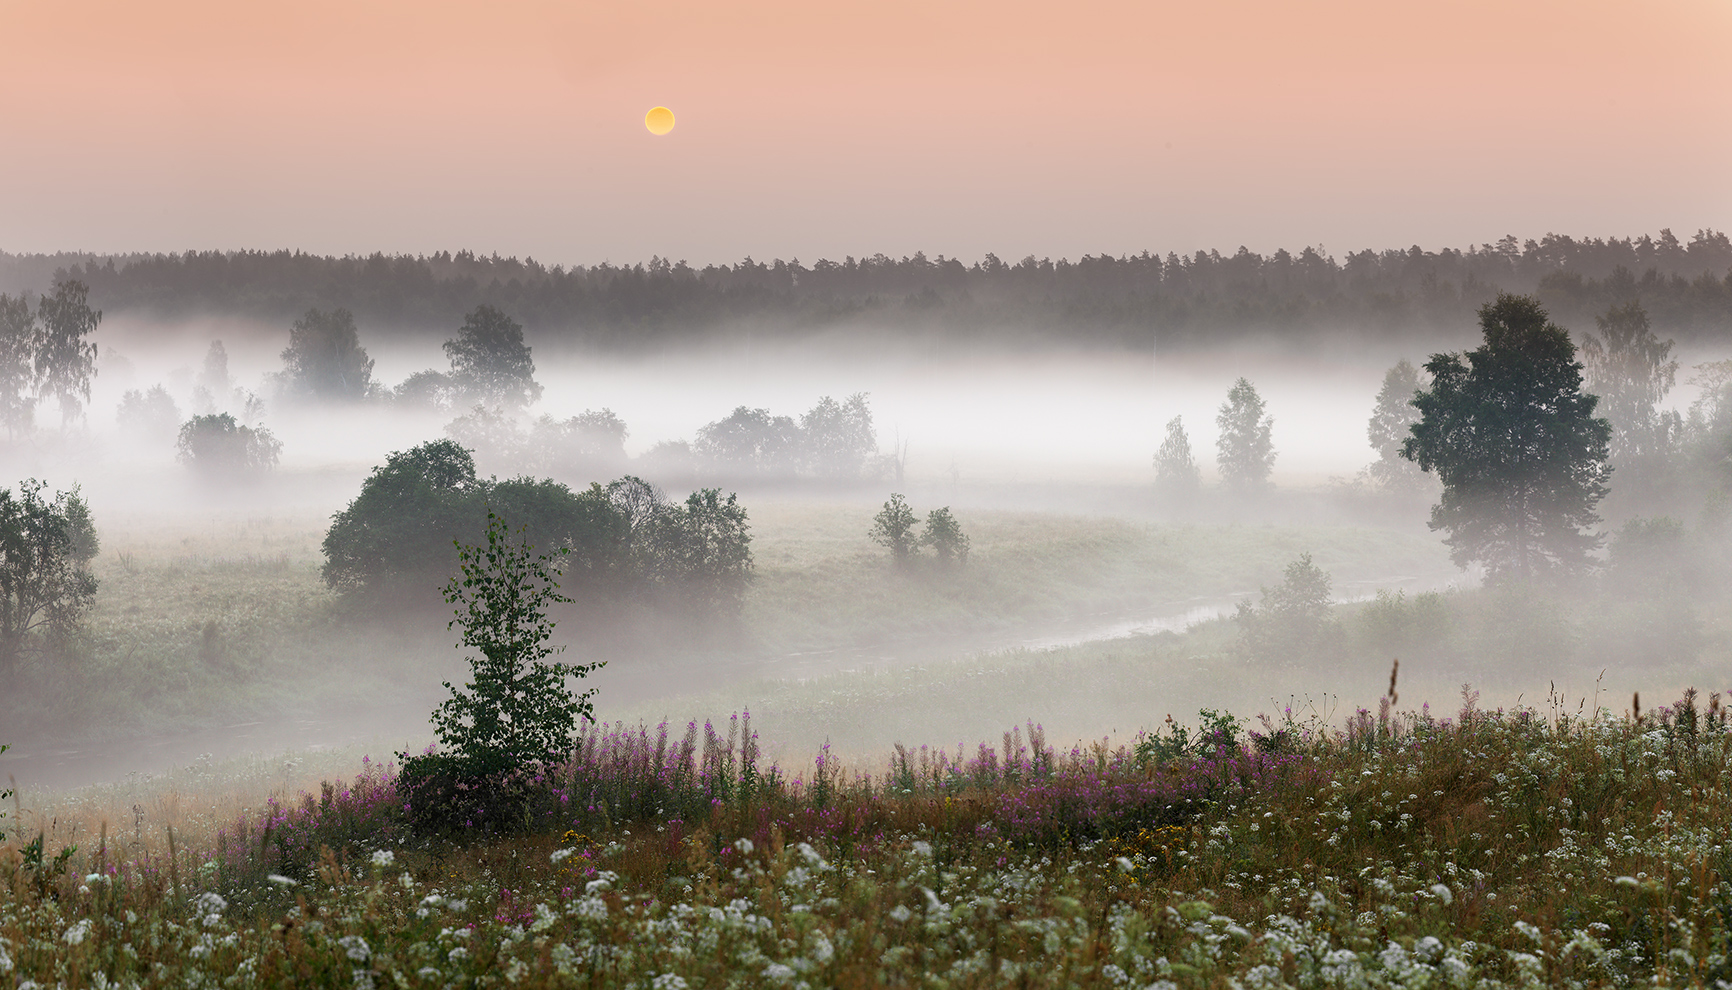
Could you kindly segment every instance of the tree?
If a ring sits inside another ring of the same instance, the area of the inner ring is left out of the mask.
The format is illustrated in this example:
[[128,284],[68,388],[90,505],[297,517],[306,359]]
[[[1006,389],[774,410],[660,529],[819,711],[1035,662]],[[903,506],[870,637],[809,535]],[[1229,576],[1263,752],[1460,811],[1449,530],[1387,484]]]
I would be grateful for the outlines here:
[[1166,501],[1181,502],[1191,499],[1200,489],[1200,471],[1195,461],[1189,439],[1182,422],[1182,416],[1176,416],[1166,424],[1166,435],[1154,459],[1157,495]]
[[1402,456],[1402,445],[1410,434],[1410,427],[1421,418],[1411,399],[1424,385],[1420,371],[1404,358],[1386,373],[1376,400],[1376,405],[1367,427],[1367,436],[1378,457],[1368,468],[1369,477],[1386,491],[1402,493],[1421,491],[1426,486],[1425,474],[1411,461]]
[[184,464],[207,477],[233,479],[261,474],[275,468],[283,445],[269,430],[241,425],[228,413],[194,416],[181,427],[177,440],[178,457]]
[[1606,492],[1610,424],[1593,416],[1597,397],[1582,392],[1582,369],[1567,331],[1553,323],[1536,299],[1502,293],[1478,311],[1485,344],[1469,353],[1434,355],[1425,367],[1434,380],[1412,400],[1422,416],[1403,445],[1403,456],[1436,473],[1444,486],[1441,500],[1431,511],[1431,529],[1447,531],[1451,557],[1460,567],[1476,561],[1485,564],[1494,578],[1526,581],[1545,571],[1571,572],[1582,569],[1601,538],[1584,530],[1600,522],[1594,508]]
[[374,362],[361,345],[353,316],[348,310],[339,308],[326,312],[313,308],[291,325],[289,345],[281,354],[286,367],[276,376],[288,393],[311,399],[357,401],[368,398],[373,392],[372,370]]
[[693,492],[683,505],[660,513],[649,534],[656,543],[653,554],[664,562],[663,581],[671,584],[686,605],[711,614],[736,613],[740,610],[753,565],[747,512],[732,492],[724,498],[718,489],[708,488]]
[[88,306],[88,288],[84,283],[71,279],[57,279],[52,296],[43,296],[38,305],[39,328],[34,358],[35,370],[41,394],[57,396],[61,407],[63,427],[82,412],[83,403],[89,401],[92,379],[96,372],[97,344],[86,339],[101,323],[102,313]]
[[0,489],[0,677],[9,678],[16,673],[19,660],[41,634],[65,632],[92,606],[98,583],[87,567],[101,547],[90,514],[77,488],[57,493],[51,501],[43,499],[44,482],[32,480],[21,483],[15,498],[10,490]]
[[1660,342],[1652,331],[1647,314],[1638,300],[1613,307],[1595,319],[1601,335],[1585,334],[1581,351],[1585,368],[1584,389],[1600,398],[1596,408],[1609,422],[1613,430],[1609,444],[1609,463],[1629,481],[1653,481],[1682,435],[1682,419],[1674,412],[1659,412],[1657,405],[1674,386],[1679,361],[1669,358],[1674,342]]
[[798,426],[791,417],[771,415],[768,409],[739,406],[725,419],[710,423],[699,429],[693,451],[701,458],[726,467],[761,473],[792,471],[797,460],[801,440]]
[[874,524],[868,535],[871,540],[891,552],[893,562],[900,567],[909,566],[920,544],[914,530],[919,524],[913,511],[907,504],[903,495],[893,493],[880,512],[874,518]]
[[21,294],[17,299],[0,293],[0,419],[4,420],[10,440],[32,429],[37,384],[35,357],[37,342],[36,318],[26,299]]
[[544,390],[533,378],[535,369],[530,348],[524,343],[522,326],[494,307],[482,304],[467,316],[457,338],[445,341],[443,348],[451,362],[450,379],[467,402],[496,405],[511,411],[518,410],[538,400]]
[[512,539],[503,519],[489,512],[484,544],[458,547],[459,571],[445,587],[444,598],[457,608],[448,628],[460,629],[460,648],[468,648],[471,679],[462,690],[444,682],[451,696],[439,705],[432,718],[439,739],[462,763],[466,776],[479,777],[551,764],[567,756],[578,719],[593,720],[592,690],[576,694],[568,684],[604,666],[602,661],[574,665],[550,660],[564,649],[548,645],[555,627],[547,612],[554,605],[572,601],[559,591],[559,564],[569,551],[563,547],[538,555],[527,538]]
[[805,467],[817,477],[837,479],[858,478],[867,462],[877,451],[877,439],[866,393],[855,393],[840,403],[828,396],[821,397],[816,405],[800,418],[800,439]]
[[925,530],[919,540],[919,545],[931,547],[941,568],[960,567],[966,563],[970,542],[948,506],[929,511],[925,524]]
[[525,441],[528,465],[532,470],[571,475],[597,471],[609,473],[629,460],[623,444],[629,433],[626,424],[609,409],[589,410],[563,421],[544,414],[533,424]]
[[1262,588],[1260,605],[1254,607],[1247,601],[1238,602],[1234,619],[1240,624],[1246,649],[1253,658],[1266,661],[1281,658],[1297,660],[1315,659],[1340,642],[1340,630],[1330,614],[1331,577],[1314,563],[1307,552],[1286,566],[1283,583],[1273,588]]
[[413,407],[420,407],[442,412],[450,410],[458,399],[457,388],[447,374],[429,369],[411,374],[393,390],[393,398],[397,403]]
[[1271,438],[1273,419],[1265,414],[1265,404],[1252,384],[1246,378],[1238,378],[1232,387],[1216,418],[1220,434],[1217,440],[1217,463],[1223,481],[1230,490],[1240,494],[1250,494],[1265,490],[1276,457]]
[[183,422],[180,411],[172,397],[162,385],[158,384],[146,391],[130,390],[124,391],[116,417],[122,431],[137,438],[166,443],[177,437]]

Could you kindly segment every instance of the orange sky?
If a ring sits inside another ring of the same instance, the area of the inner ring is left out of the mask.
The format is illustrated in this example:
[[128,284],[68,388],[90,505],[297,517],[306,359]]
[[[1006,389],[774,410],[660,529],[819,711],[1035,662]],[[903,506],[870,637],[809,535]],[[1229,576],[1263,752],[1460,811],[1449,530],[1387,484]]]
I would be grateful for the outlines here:
[[[15,251],[286,247],[333,253],[471,248],[576,264],[667,256],[694,261],[925,251],[968,258],[1220,247],[1458,245],[1551,231],[1603,235],[1732,226],[1732,2],[1293,2],[757,2],[475,3],[0,0],[0,249]],[[674,108],[680,125],[663,139],[645,132],[641,116],[656,103]]]

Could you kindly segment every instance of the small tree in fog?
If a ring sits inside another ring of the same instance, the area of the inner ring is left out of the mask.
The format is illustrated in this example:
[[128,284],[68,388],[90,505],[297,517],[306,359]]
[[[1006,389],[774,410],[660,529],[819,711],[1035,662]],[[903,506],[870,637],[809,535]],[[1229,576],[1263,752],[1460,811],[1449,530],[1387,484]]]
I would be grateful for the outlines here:
[[1486,565],[1494,577],[1524,581],[1547,571],[1575,572],[1589,565],[1588,553],[1600,545],[1600,537],[1586,530],[1600,522],[1595,508],[1607,490],[1610,423],[1594,417],[1597,397],[1582,392],[1582,376],[1568,332],[1552,322],[1536,298],[1501,293],[1478,312],[1485,344],[1467,353],[1434,355],[1425,367],[1433,377],[1432,385],[1413,399],[1422,417],[1403,446],[1403,456],[1436,473],[1444,485],[1441,500],[1431,511],[1430,528],[1447,531],[1451,557],[1461,567],[1477,561]]
[[372,372],[374,363],[360,343],[357,329],[352,313],[341,308],[326,312],[313,308],[292,324],[288,347],[280,354],[286,366],[276,377],[288,394],[314,399],[357,401],[371,397],[374,387]]
[[37,340],[35,315],[23,295],[15,298],[0,293],[0,419],[4,420],[10,440],[30,431],[33,425],[37,376],[34,362]]
[[1267,488],[1276,454],[1272,444],[1272,418],[1265,414],[1265,404],[1252,384],[1246,378],[1238,378],[1218,412],[1216,420],[1220,432],[1217,442],[1217,463],[1223,483],[1232,491],[1242,494],[1256,493]]
[[129,390],[124,393],[117,412],[118,425],[123,432],[137,438],[167,443],[177,437],[182,423],[180,410],[166,389],[160,383],[145,391]]
[[929,511],[925,524],[925,530],[918,541],[920,545],[932,548],[939,566],[943,568],[960,567],[966,563],[970,542],[948,506]]
[[629,460],[623,444],[629,433],[626,423],[609,409],[589,410],[565,420],[559,420],[547,415],[540,416],[531,427],[525,440],[527,468],[535,471],[573,475],[608,473]]
[[896,566],[907,566],[913,559],[919,545],[915,530],[919,523],[913,511],[907,504],[903,495],[894,493],[874,518],[874,524],[867,534],[872,541],[889,550]]
[[699,429],[693,451],[700,458],[722,467],[759,473],[793,472],[798,463],[801,444],[800,428],[790,416],[773,416],[766,408],[751,409],[740,405],[726,418],[710,423]]
[[813,474],[821,478],[844,479],[858,478],[867,462],[877,453],[877,439],[866,393],[856,393],[839,403],[828,396],[821,397],[816,405],[800,418],[800,439],[805,467]]
[[750,530],[746,509],[732,492],[724,497],[718,489],[708,488],[693,492],[683,505],[673,506],[659,513],[649,529],[650,552],[660,563],[660,580],[680,597],[685,605],[701,612],[721,615],[739,612],[753,566]]
[[450,697],[439,705],[432,717],[439,740],[459,762],[464,776],[486,776],[556,762],[567,755],[578,719],[591,720],[594,689],[577,694],[568,683],[603,667],[603,662],[574,664],[552,661],[564,648],[549,645],[555,626],[547,611],[555,605],[572,601],[559,591],[559,563],[569,552],[565,547],[538,556],[527,540],[512,538],[503,519],[489,512],[484,545],[458,546],[459,573],[445,586],[445,600],[457,607],[448,628],[459,629],[459,647],[470,650],[471,679],[462,690],[445,681]]
[[1157,495],[1165,501],[1184,502],[1195,496],[1200,489],[1200,470],[1195,461],[1189,439],[1182,422],[1182,416],[1176,416],[1166,424],[1165,438],[1154,459]]
[[482,305],[467,315],[458,337],[444,342],[443,348],[451,362],[450,380],[467,402],[498,406],[510,411],[519,410],[537,401],[544,390],[533,378],[535,370],[530,348],[524,342],[523,327],[497,308],[489,305]]
[[56,396],[61,407],[63,427],[83,412],[83,403],[89,401],[92,379],[96,373],[97,345],[87,339],[96,330],[102,319],[102,312],[88,305],[88,288],[78,280],[61,279],[55,281],[53,295],[41,297],[38,307],[39,326],[34,362],[40,393],[44,396]]
[[410,375],[392,390],[393,401],[402,406],[427,409],[442,412],[449,411],[458,400],[458,390],[447,374],[428,368]]
[[42,633],[61,633],[71,628],[93,603],[98,584],[88,568],[100,546],[88,508],[77,489],[56,493],[52,500],[43,499],[44,483],[32,480],[21,483],[16,494],[0,488],[0,680],[9,679],[16,671],[19,659]]
[[1234,618],[1240,626],[1244,647],[1253,659],[1264,661],[1316,659],[1341,642],[1341,630],[1330,613],[1331,577],[1314,563],[1307,552],[1285,567],[1283,583],[1273,588],[1262,588],[1260,602],[1255,606],[1246,600],[1238,603]]
[[1651,488],[1665,472],[1667,460],[1683,436],[1683,422],[1677,412],[1662,411],[1657,407],[1674,385],[1679,362],[1670,357],[1673,341],[1661,342],[1652,331],[1648,316],[1639,301],[1632,301],[1596,317],[1599,335],[1584,334],[1581,352],[1584,365],[1584,390],[1599,397],[1595,411],[1604,416],[1612,426],[1607,459],[1617,474],[1620,489]]
[[1421,371],[1403,358],[1387,372],[1376,399],[1376,405],[1367,427],[1367,438],[1379,457],[1367,469],[1373,481],[1386,491],[1403,493],[1423,491],[1428,485],[1424,472],[1415,464],[1402,456],[1402,446],[1410,434],[1411,426],[1420,420],[1420,413],[1411,401],[1425,383]]
[[181,462],[199,473],[210,477],[237,478],[262,474],[275,468],[283,445],[268,429],[241,425],[228,413],[194,416],[181,427],[177,441],[178,456]]

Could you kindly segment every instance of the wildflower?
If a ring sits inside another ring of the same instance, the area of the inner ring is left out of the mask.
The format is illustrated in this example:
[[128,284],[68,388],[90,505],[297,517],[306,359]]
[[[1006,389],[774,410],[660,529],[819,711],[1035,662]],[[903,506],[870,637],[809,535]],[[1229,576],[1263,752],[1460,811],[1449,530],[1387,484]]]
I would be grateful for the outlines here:
[[1430,890],[1442,903],[1446,907],[1451,905],[1453,901],[1453,894],[1450,888],[1441,882],[1431,885]]
[[391,866],[395,862],[395,857],[393,852],[389,850],[379,850],[372,854],[371,861],[374,866],[382,868]]
[[62,937],[64,942],[70,946],[80,945],[88,937],[93,924],[92,920],[87,918],[76,923],[67,928]]
[[550,862],[554,865],[558,865],[568,858],[576,852],[576,848],[565,848],[554,851],[550,855]]
[[792,968],[786,965],[778,963],[770,963],[763,972],[764,978],[783,982],[791,981],[796,974]]
[[370,958],[371,952],[370,948],[364,939],[357,935],[349,935],[338,940],[338,945],[345,949],[346,955],[352,960],[358,962],[365,962]]
[[449,951],[447,955],[449,961],[453,963],[458,963],[467,958],[470,954],[468,949],[464,946],[457,946]]
[[923,857],[928,857],[932,856],[933,850],[931,844],[923,840],[917,840],[911,844],[911,850],[915,855]]
[[651,982],[651,990],[688,990],[688,982],[678,975],[671,973],[665,973],[655,977]]
[[270,874],[266,878],[269,883],[284,887],[292,887],[298,885],[296,881],[289,877],[278,874]]
[[901,923],[908,921],[912,914],[911,910],[905,905],[899,905],[889,912],[889,917],[896,922]]
[[753,842],[748,838],[743,837],[734,842],[734,847],[741,853],[747,855],[751,854],[755,848]]

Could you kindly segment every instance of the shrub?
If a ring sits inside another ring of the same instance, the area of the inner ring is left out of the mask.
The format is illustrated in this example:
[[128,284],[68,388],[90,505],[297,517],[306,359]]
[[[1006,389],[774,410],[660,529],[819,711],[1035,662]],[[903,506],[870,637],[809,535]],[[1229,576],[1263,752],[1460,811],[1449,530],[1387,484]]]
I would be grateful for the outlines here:
[[933,548],[938,565],[943,568],[958,567],[966,563],[970,541],[947,506],[929,512],[925,524],[925,531],[919,539],[919,545]]
[[208,476],[235,477],[260,474],[275,468],[283,445],[266,429],[241,425],[228,413],[195,416],[181,426],[177,442],[180,460],[196,471]]
[[1328,574],[1315,566],[1307,552],[1285,568],[1283,583],[1273,588],[1263,588],[1260,602],[1256,607],[1244,600],[1238,604],[1235,617],[1241,628],[1243,647],[1252,659],[1263,661],[1282,659],[1296,660],[1314,658],[1340,644],[1340,629],[1330,613],[1331,580]]
[[42,496],[43,482],[32,480],[20,484],[16,498],[10,490],[0,489],[0,682],[15,673],[19,659],[41,633],[61,633],[71,628],[93,603],[98,584],[87,568],[100,547],[88,509],[76,488],[46,501]]
[[920,523],[902,495],[893,493],[880,512],[874,518],[874,525],[868,533],[869,538],[890,551],[894,563],[899,566],[908,566],[913,560],[919,545],[915,529]]

